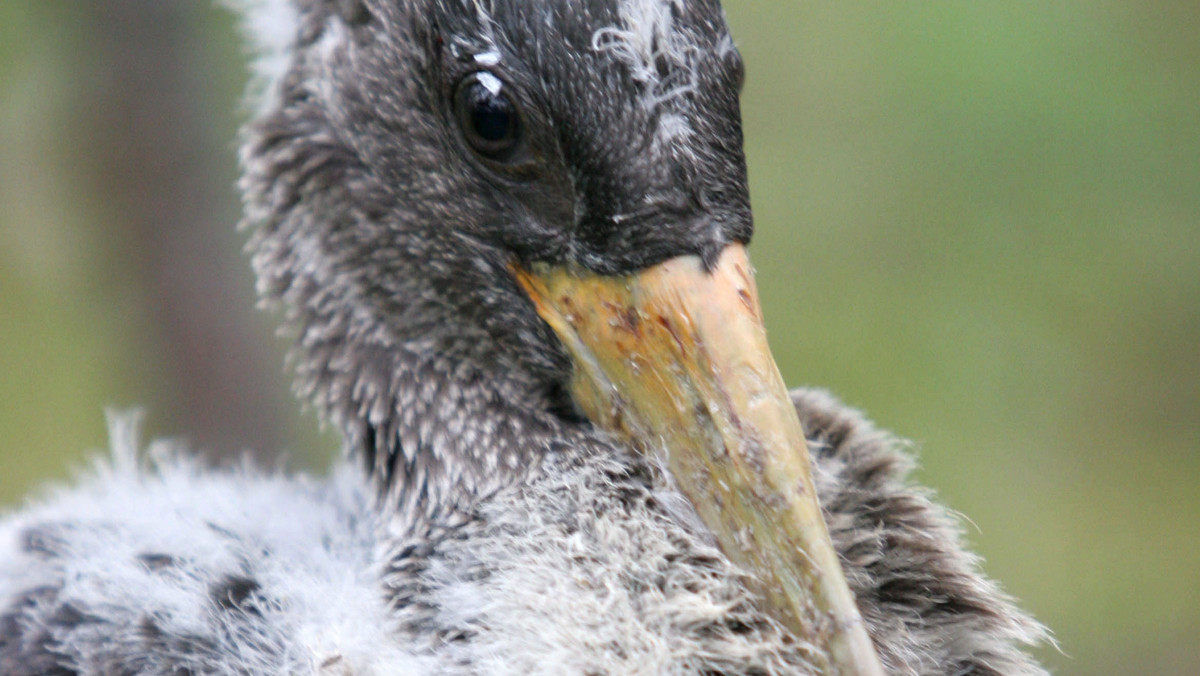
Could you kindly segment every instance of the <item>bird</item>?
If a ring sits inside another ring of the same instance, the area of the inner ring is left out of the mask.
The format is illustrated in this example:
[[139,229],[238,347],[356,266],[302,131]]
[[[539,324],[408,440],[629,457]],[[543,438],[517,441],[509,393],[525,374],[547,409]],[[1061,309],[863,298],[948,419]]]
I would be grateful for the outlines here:
[[1053,639],[983,574],[962,540],[959,520],[907,477],[914,463],[904,444],[822,389],[785,390],[768,352],[746,247],[753,232],[739,109],[744,66],[717,0],[232,0],[258,52],[253,113],[240,138],[245,229],[260,296],[291,334],[296,391],[342,436],[343,456],[326,479],[239,465],[207,466],[176,441],[140,442],[136,415],[110,419],[111,452],[73,485],[49,489],[0,519],[0,672],[6,676],[110,674],[1044,674],[1027,649]]

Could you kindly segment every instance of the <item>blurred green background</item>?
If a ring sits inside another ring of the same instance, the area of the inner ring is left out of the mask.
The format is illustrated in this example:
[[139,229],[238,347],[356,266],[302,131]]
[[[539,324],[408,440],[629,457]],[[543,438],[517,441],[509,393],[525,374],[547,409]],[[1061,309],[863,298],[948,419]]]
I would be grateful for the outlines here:
[[[1200,674],[1200,75],[1200,4],[1171,2],[977,3],[815,3],[730,0],[726,7],[749,69],[743,104],[757,232],[753,250],[775,349],[789,383],[826,386],[917,446],[923,463],[918,478],[970,519],[968,537],[986,559],[986,569],[1056,632],[1062,651],[1046,648],[1039,655],[1060,674]],[[185,436],[221,455],[248,448],[286,452],[292,466],[321,468],[337,447],[289,397],[270,317],[253,311],[253,282],[239,250],[234,139],[246,77],[232,17],[205,4],[148,0],[7,0],[0,4],[0,436],[0,504],[12,505],[41,482],[65,477],[105,440],[104,407],[145,405],[150,433]]]

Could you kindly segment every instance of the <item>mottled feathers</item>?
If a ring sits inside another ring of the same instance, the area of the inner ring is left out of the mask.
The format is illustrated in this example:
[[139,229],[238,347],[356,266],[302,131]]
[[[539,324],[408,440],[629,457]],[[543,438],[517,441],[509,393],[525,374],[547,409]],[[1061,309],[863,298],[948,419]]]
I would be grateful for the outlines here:
[[[368,485],[346,467],[324,480],[266,474],[248,467],[215,471],[199,467],[176,449],[159,445],[138,461],[133,437],[118,426],[113,461],[103,464],[76,488],[56,491],[0,523],[0,669],[4,676],[134,674],[645,674],[804,674],[804,651],[752,605],[733,568],[705,537],[672,515],[660,476],[634,459],[616,457],[548,467],[543,477],[480,504],[481,517],[429,548],[411,601],[421,612],[392,614],[379,590],[381,526],[372,507]],[[961,548],[958,522],[904,480],[913,462],[897,442],[821,391],[793,392],[812,444],[818,489],[851,585],[888,670],[898,674],[1042,674],[1020,647],[1046,640],[1045,630],[1025,616],[978,571],[977,559]]]

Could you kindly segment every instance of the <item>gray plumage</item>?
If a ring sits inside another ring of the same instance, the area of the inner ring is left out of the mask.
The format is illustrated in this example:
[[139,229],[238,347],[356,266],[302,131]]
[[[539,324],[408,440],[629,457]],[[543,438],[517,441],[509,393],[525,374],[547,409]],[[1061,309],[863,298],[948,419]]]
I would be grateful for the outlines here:
[[[115,425],[114,458],[75,488],[60,490],[0,522],[0,674],[807,674],[806,646],[763,613],[664,472],[593,427],[575,409],[565,384],[571,370],[566,355],[507,272],[512,261],[571,262],[602,273],[629,272],[687,252],[709,259],[726,244],[750,238],[750,221],[737,101],[742,66],[715,0],[568,0],[511,3],[456,0],[260,0],[242,3],[267,50],[263,104],[242,143],[248,222],[261,295],[280,308],[294,335],[298,388],[343,434],[349,463],[323,481],[265,474],[252,469],[206,470],[165,445],[142,463],[127,422]],[[961,544],[956,521],[905,480],[912,461],[896,442],[820,391],[797,391],[793,396],[811,443],[818,493],[846,575],[886,668],[900,674],[1043,674],[1020,647],[1046,640],[1045,632],[988,582]],[[480,68],[500,73],[522,109],[530,160],[513,176],[465,149],[452,109],[455,81]]]

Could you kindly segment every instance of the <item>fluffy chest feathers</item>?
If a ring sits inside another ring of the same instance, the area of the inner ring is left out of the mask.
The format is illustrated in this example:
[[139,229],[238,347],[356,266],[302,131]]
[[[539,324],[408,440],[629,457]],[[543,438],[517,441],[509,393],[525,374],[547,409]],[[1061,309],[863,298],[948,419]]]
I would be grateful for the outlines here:
[[774,674],[799,658],[783,645],[778,629],[753,613],[734,571],[718,552],[672,519],[657,503],[649,475],[624,462],[609,461],[554,468],[528,486],[503,492],[480,505],[476,520],[407,549],[387,540],[371,506],[366,483],[346,470],[325,481],[264,475],[248,470],[209,473],[161,448],[152,467],[139,469],[130,448],[118,448],[115,463],[98,471],[82,488],[60,494],[2,523],[0,593],[7,608],[0,637],[0,665],[4,674],[64,673],[345,674],[478,674],[691,673],[723,663],[730,669],[755,664]]
[[[737,573],[644,467],[617,459],[549,466],[542,477],[484,500],[464,526],[411,538],[391,533],[372,507],[365,481],[347,467],[325,481],[267,475],[249,469],[205,472],[167,448],[151,448],[152,467],[139,466],[129,427],[116,427],[113,460],[76,489],[58,492],[0,523],[0,672],[10,676],[45,674],[339,674],[805,674],[805,646],[796,644],[752,605]],[[896,443],[823,393],[798,391],[793,394],[811,440],[820,493],[835,542],[883,662],[895,674],[1043,674],[1017,645],[1044,640],[1045,634],[978,572],[975,558],[960,547],[956,522],[903,479],[911,462]]]

